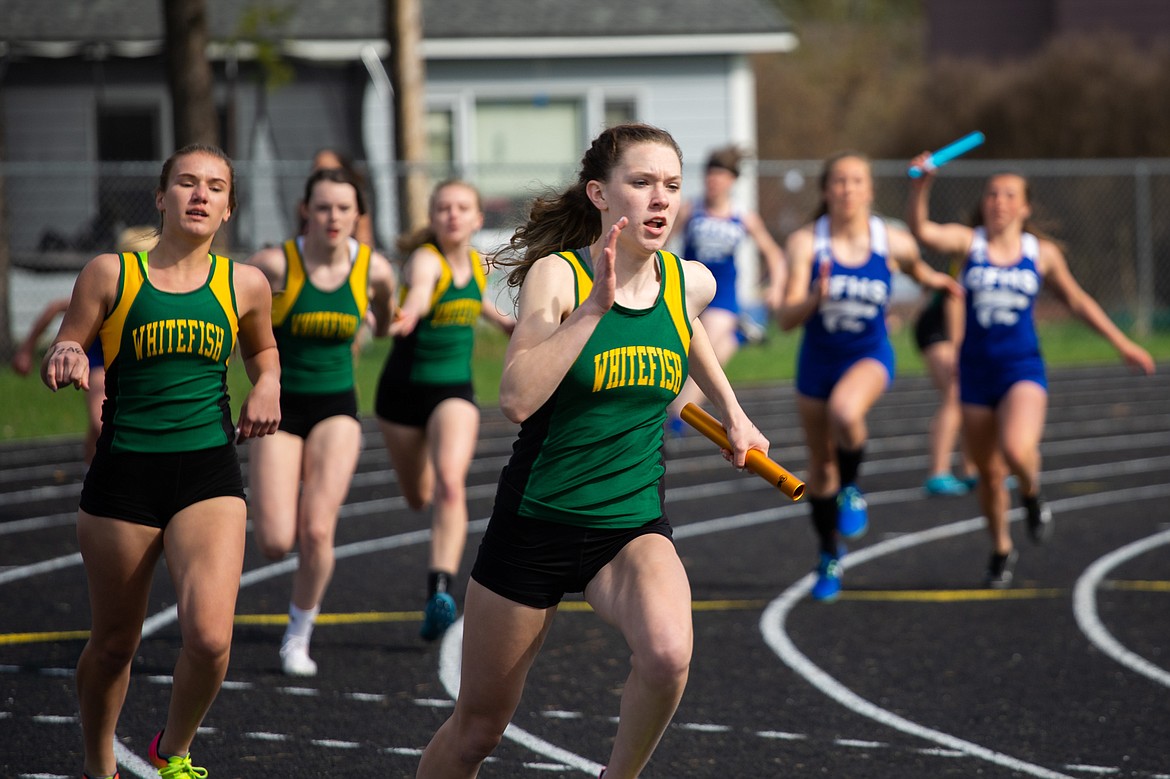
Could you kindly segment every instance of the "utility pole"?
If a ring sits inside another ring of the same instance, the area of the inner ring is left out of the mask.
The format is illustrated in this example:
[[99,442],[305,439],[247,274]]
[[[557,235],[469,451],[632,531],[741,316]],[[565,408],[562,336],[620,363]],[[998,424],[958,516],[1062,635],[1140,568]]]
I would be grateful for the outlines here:
[[428,219],[427,143],[425,121],[425,66],[421,49],[423,26],[421,0],[386,0],[387,35],[391,49],[391,78],[396,129],[395,150],[400,174],[397,178],[400,209],[400,225],[408,232],[425,225]]
[[206,0],[161,0],[165,30],[165,58],[167,77],[172,100],[175,141],[176,149],[191,143],[219,144],[218,124],[213,95],[213,75],[206,53],[209,40]]

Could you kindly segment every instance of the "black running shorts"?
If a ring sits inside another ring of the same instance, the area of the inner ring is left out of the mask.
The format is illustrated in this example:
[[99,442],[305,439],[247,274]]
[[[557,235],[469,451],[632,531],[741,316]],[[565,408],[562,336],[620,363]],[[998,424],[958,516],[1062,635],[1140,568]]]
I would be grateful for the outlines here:
[[280,397],[281,417],[279,429],[304,439],[319,422],[335,416],[346,416],[359,420],[356,395],[353,389],[341,392],[324,394],[309,394],[282,392]]
[[385,421],[411,427],[425,427],[432,413],[439,404],[450,398],[459,398],[475,405],[473,386],[470,382],[457,384],[446,384],[436,385],[401,382],[388,377],[388,372],[384,371],[378,385],[375,406],[376,415]]
[[615,558],[628,543],[641,535],[656,533],[672,539],[672,529],[665,515],[635,528],[604,529],[583,527],[524,517],[497,508],[493,512],[478,552],[471,576],[477,582],[498,595],[527,606],[543,609],[557,605],[566,593],[582,592],[597,573]]
[[88,514],[133,522],[164,529],[177,512],[204,500],[226,496],[245,498],[242,476],[235,445],[231,443],[209,449],[174,453],[111,453],[107,447],[99,447],[84,480],[79,507]]

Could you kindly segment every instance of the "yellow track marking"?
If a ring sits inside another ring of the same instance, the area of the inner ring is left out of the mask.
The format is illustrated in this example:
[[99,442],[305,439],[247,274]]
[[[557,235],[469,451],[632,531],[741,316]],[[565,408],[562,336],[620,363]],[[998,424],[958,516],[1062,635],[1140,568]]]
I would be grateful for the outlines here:
[[[948,603],[1042,599],[1064,597],[1069,591],[1057,588],[1010,588],[1002,590],[980,589],[944,590],[843,590],[838,598],[843,601],[925,603]],[[421,611],[324,613],[317,617],[317,625],[342,625],[384,623],[417,622],[424,618]],[[0,646],[86,640],[89,636],[89,630],[0,633]],[[692,602],[693,612],[715,612],[763,609],[769,601],[759,599],[718,599]],[[1170,581],[1111,581],[1103,583],[1103,588],[1122,591],[1170,593]],[[288,614],[236,615],[234,621],[236,625],[275,626],[288,624]],[[560,603],[559,610],[569,612],[590,612],[593,608],[584,601],[571,600]]]

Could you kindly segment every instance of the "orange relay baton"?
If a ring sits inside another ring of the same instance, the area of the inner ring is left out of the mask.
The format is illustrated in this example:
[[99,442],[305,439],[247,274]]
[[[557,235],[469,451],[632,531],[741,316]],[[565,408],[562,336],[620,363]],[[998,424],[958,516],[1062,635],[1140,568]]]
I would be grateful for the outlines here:
[[[748,469],[779,489],[794,501],[799,500],[804,494],[805,484],[780,465],[758,450],[752,449],[747,452],[745,464]],[[693,403],[687,403],[681,411],[681,418],[709,439],[724,449],[732,450],[724,428],[715,418]]]

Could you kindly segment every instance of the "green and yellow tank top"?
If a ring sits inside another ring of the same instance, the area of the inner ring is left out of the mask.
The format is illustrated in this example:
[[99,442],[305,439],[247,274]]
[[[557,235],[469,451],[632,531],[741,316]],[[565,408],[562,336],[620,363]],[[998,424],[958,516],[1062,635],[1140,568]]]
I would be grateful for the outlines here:
[[[496,504],[521,516],[581,526],[608,528],[637,527],[662,516],[664,497],[663,428],[667,406],[678,394],[687,376],[691,326],[686,310],[683,264],[675,255],[659,251],[660,291],[655,304],[641,311],[615,304],[605,315],[551,398],[523,424],[501,481]],[[577,307],[582,303],[592,287],[592,272],[586,250],[558,253],[574,269]]]
[[280,356],[282,389],[300,394],[330,394],[351,390],[354,386],[353,341],[364,319],[368,305],[368,284],[371,249],[359,243],[347,281],[331,292],[316,287],[308,277],[298,241],[292,238],[283,245],[286,262],[286,277],[284,289],[273,296],[272,322]]
[[238,335],[238,318],[230,259],[210,254],[207,283],[187,293],[158,291],[148,280],[147,252],[121,253],[121,269],[115,305],[99,329],[107,372],[102,434],[113,452],[169,452],[192,451],[223,445],[232,440],[233,428],[226,381],[227,365]]
[[[471,253],[472,274],[465,285],[455,286],[449,263],[435,244],[425,244],[423,248],[434,252],[440,260],[441,274],[432,296],[430,310],[409,335],[395,337],[393,349],[387,361],[386,370],[395,380],[419,384],[440,385],[463,384],[471,381],[471,361],[474,345],[475,330],[481,311],[486,279],[479,253],[473,249]],[[400,303],[408,295],[410,286],[404,284],[400,292]]]

